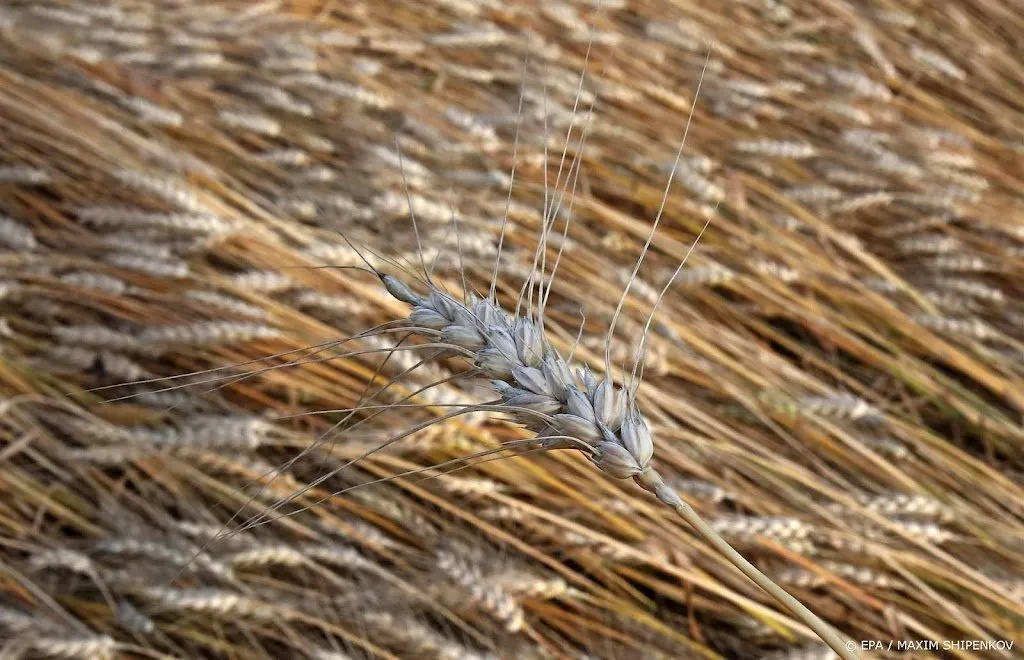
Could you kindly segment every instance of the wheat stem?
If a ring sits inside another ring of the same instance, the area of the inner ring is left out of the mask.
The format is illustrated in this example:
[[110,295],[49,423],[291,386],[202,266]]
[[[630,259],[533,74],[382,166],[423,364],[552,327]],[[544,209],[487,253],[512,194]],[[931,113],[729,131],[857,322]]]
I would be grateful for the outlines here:
[[634,479],[639,485],[653,494],[664,504],[673,510],[688,523],[714,548],[745,575],[790,612],[804,623],[826,643],[842,660],[859,660],[859,656],[848,646],[848,642],[842,639],[837,632],[748,561],[705,522],[703,518],[670,487],[654,469],[648,468]]

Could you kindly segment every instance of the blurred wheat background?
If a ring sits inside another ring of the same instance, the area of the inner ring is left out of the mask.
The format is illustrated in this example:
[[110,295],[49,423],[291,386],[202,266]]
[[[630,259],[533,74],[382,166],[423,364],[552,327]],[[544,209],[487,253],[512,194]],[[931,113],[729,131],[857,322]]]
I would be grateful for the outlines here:
[[[0,8],[0,656],[82,658],[831,658],[831,653],[631,482],[615,482],[575,455],[551,454],[489,462],[436,478],[409,477],[329,497],[342,488],[455,458],[529,434],[482,412],[430,426],[300,493],[261,524],[200,548],[389,437],[477,395],[455,360],[416,366],[415,354],[300,352],[205,375],[133,385],[118,384],[234,365],[352,335],[407,313],[371,276],[335,267],[362,263],[338,232],[365,247],[376,266],[419,265],[403,178],[437,282],[459,290],[459,246],[470,285],[486,292],[510,188],[509,225],[498,290],[509,309],[528,271],[542,218],[546,153],[549,194],[572,126],[560,187],[569,188],[548,256],[564,251],[546,317],[550,339],[566,353],[585,317],[577,358],[600,368],[607,322],[658,208],[712,39],[710,58],[660,232],[635,284],[613,344],[615,364],[629,363],[654,298],[711,213],[715,218],[661,307],[651,336],[639,403],[655,426],[657,469],[744,554],[852,640],[1024,642],[1024,195],[1023,8],[1019,2],[778,2],[345,0],[25,2]],[[343,414],[315,412],[353,407],[392,379],[377,402],[432,405],[363,410],[359,428],[313,445]],[[1010,657],[1020,650],[877,652],[874,657]],[[344,349],[385,349],[377,337]]]

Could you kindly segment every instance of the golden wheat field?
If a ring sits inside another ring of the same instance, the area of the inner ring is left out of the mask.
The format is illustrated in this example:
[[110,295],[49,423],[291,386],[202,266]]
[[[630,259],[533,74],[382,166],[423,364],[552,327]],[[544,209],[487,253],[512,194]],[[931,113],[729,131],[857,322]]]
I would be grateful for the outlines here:
[[[913,1],[451,0],[11,0],[0,6],[0,658],[822,659],[839,657],[805,623],[752,583],[686,523],[631,480],[617,478],[593,445],[548,446],[513,405],[542,407],[535,395],[480,377],[487,342],[472,329],[430,331],[426,292],[462,303],[470,293],[544,326],[543,348],[622,384],[654,437],[652,467],[723,539],[843,636],[851,658],[1022,658],[1024,603],[1024,6],[1016,0]],[[412,290],[402,303],[373,271],[397,277]],[[564,419],[565,396],[540,417]]]

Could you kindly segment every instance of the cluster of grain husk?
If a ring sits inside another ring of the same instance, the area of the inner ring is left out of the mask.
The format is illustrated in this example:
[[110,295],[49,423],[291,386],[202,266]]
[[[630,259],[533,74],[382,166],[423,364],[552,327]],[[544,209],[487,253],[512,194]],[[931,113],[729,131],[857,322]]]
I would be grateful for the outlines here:
[[[0,653],[52,657],[565,658],[827,658],[817,640],[635,485],[605,477],[578,455],[550,453],[483,463],[445,475],[406,477],[332,497],[336,491],[529,437],[528,431],[485,412],[456,417],[412,434],[325,480],[320,479],[390,436],[481,396],[457,359],[417,363],[430,352],[384,352],[399,335],[322,346],[409,313],[365,272],[331,267],[363,265],[343,232],[382,270],[421,264],[408,208],[415,210],[425,261],[438,284],[460,290],[459,251],[469,285],[486,293],[503,216],[510,218],[497,292],[510,310],[528,271],[568,132],[574,126],[557,188],[570,188],[547,257],[563,251],[545,322],[550,341],[567,354],[585,317],[575,357],[600,371],[604,331],[659,205],[688,112],[694,117],[659,232],[617,326],[612,361],[628,366],[655,296],[711,213],[715,217],[652,325],[639,401],[655,433],[657,468],[722,536],[851,640],[972,641],[957,657],[1001,657],[993,642],[1024,644],[1024,331],[1024,96],[1020,84],[1024,13],[1016,3],[736,2],[410,0],[350,2],[25,1],[0,6]],[[358,408],[359,424],[317,443],[345,414],[316,411]],[[242,364],[185,379],[120,384]],[[695,110],[694,97],[711,39],[714,43]]]

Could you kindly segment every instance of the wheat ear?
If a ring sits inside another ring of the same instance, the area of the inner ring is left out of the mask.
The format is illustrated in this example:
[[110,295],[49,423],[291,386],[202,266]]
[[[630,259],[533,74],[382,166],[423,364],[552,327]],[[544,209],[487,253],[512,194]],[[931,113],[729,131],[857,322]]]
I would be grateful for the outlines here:
[[546,338],[538,323],[529,318],[509,316],[493,299],[469,299],[465,304],[430,284],[430,293],[423,298],[395,276],[377,273],[390,295],[412,307],[406,330],[428,336],[436,345],[446,345],[456,353],[472,357],[475,367],[483,377],[489,378],[503,406],[517,421],[537,434],[535,440],[543,450],[574,449],[581,451],[597,468],[617,479],[630,478],[689,523],[713,548],[814,632],[844,660],[851,660],[858,657],[833,629],[744,558],[716,532],[664,481],[650,463],[654,449],[653,437],[638,407],[633,392],[616,388],[609,376],[600,382],[588,367],[573,370]]

